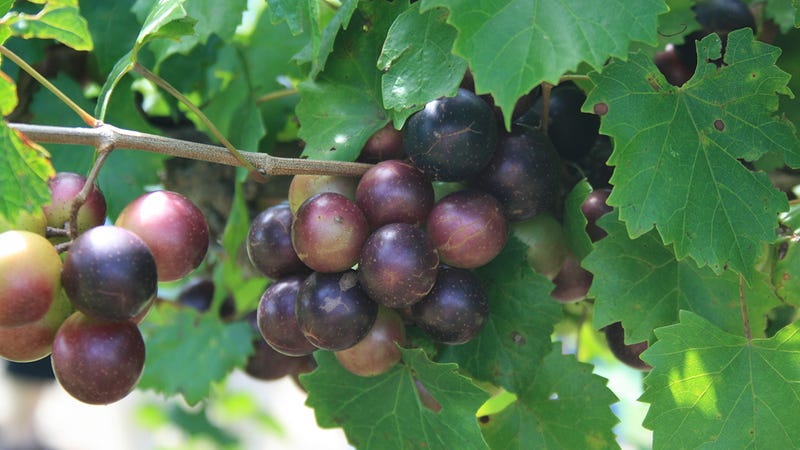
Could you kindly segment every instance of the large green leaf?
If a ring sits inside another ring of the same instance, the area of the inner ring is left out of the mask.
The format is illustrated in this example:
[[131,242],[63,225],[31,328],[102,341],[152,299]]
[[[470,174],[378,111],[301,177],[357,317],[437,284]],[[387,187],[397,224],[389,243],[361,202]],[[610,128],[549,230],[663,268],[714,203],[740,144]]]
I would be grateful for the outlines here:
[[310,4],[316,5],[316,0],[268,0],[270,18],[273,23],[278,23],[285,21],[288,25],[293,35],[298,35],[304,31],[304,25],[308,23],[309,18],[308,16]]
[[586,229],[588,222],[581,209],[583,203],[592,191],[592,187],[585,178],[577,183],[567,195],[565,202],[563,217],[563,226],[568,245],[572,252],[581,260],[592,251],[593,245]]
[[658,341],[641,355],[654,368],[645,379],[645,391],[639,400],[651,404],[644,425],[653,430],[653,449],[690,448],[728,449],[739,448],[772,448],[777,449],[800,448],[800,429],[797,425],[797,412],[800,407],[800,323],[791,324],[771,338],[751,340],[726,333],[693,313],[681,311],[679,324],[657,329]]
[[761,251],[761,242],[774,239],[778,212],[788,208],[785,195],[774,189],[764,174],[748,170],[739,160],[753,160],[770,151],[780,150],[790,165],[800,165],[800,143],[790,122],[772,115],[778,105],[778,94],[792,95],[786,86],[789,76],[774,65],[780,49],[754,40],[750,29],[730,33],[722,68],[706,61],[720,58],[721,46],[719,37],[714,33],[699,42],[698,67],[694,76],[681,88],[670,86],[648,58],[641,54],[633,54],[629,62],[614,61],[599,74],[590,75],[597,85],[584,104],[584,110],[604,113],[600,131],[615,138],[615,150],[607,163],[616,166],[611,182],[615,187],[607,202],[618,208],[631,236],[637,237],[656,227],[664,243],[673,245],[679,260],[689,255],[701,265],[709,265],[716,273],[728,268],[745,275],[749,283],[755,276],[754,264]]
[[445,23],[448,11],[440,8],[432,9],[420,15],[418,2],[399,15],[390,28],[377,64],[384,73],[382,77],[382,86],[383,106],[388,110],[392,110],[397,118],[393,126],[399,130],[407,117],[430,101],[439,97],[455,95],[466,70],[466,61],[450,52],[456,37],[456,30]]
[[332,59],[327,63],[325,71],[314,80],[305,81],[299,85],[301,99],[297,107],[297,115],[301,125],[299,136],[307,143],[303,155],[315,159],[355,160],[368,137],[388,123],[389,118],[384,109],[381,94],[381,74],[376,65],[385,36],[394,18],[406,6],[401,1],[369,3],[355,13],[347,30],[338,35]]
[[137,387],[144,389],[150,389],[167,396],[181,394],[190,405],[196,404],[208,396],[213,383],[222,381],[235,367],[243,367],[247,358],[253,351],[253,334],[249,325],[242,321],[226,324],[213,314],[199,314],[191,308],[179,308],[168,304],[152,309],[141,326],[147,347],[145,369]]
[[480,0],[422,0],[422,12],[439,5],[450,10],[448,21],[459,31],[453,51],[468,61],[474,76],[476,90],[480,93],[491,93],[496,103],[503,111],[507,127],[510,127],[511,116],[516,100],[544,81],[556,84],[565,72],[575,70],[582,61],[599,70],[604,66],[609,57],[626,57],[631,40],[655,44],[657,40],[657,16],[667,10],[663,0]]
[[[677,323],[679,310],[690,310],[731,334],[745,335],[741,320],[739,276],[731,271],[724,271],[718,275],[706,267],[699,267],[690,260],[677,261],[671,249],[662,245],[654,230],[636,239],[629,239],[624,225],[616,219],[616,213],[611,213],[599,222],[610,234],[596,243],[595,250],[583,260],[584,267],[595,275],[588,295],[595,298],[593,325],[597,329],[621,320],[627,344],[650,340],[653,328]],[[765,329],[767,311],[780,304],[765,273],[757,272],[750,285],[744,286],[751,326],[755,336],[762,336]]]
[[80,13],[77,0],[48,1],[38,14],[12,13],[4,17],[4,25],[9,26],[13,34],[28,39],[32,38],[43,39],[54,39],[76,50],[92,50],[93,46],[87,23]]
[[[478,426],[476,411],[489,396],[473,384],[470,379],[459,374],[456,364],[438,364],[430,361],[421,349],[403,349],[403,362],[386,374],[367,378],[354,375],[343,368],[332,353],[321,351],[315,353],[319,367],[309,375],[301,376],[301,381],[308,391],[307,405],[314,408],[318,424],[324,428],[342,427],[350,443],[360,449],[487,449]],[[419,394],[415,380],[421,383],[429,394]],[[423,403],[419,395],[434,398]],[[440,409],[435,407],[431,403],[439,404]]]
[[140,29],[140,23],[130,10],[135,0],[117,0],[113,1],[101,0],[80,0],[81,13],[87,20],[94,44],[93,54],[96,59],[101,75],[110,72],[116,62],[132,48]]
[[486,288],[490,304],[489,320],[480,334],[468,343],[449,347],[443,350],[439,360],[457,363],[479,380],[489,381],[514,393],[526,390],[535,375],[535,369],[551,350],[551,336],[555,324],[562,318],[561,305],[549,295],[553,285],[543,276],[534,272],[526,258],[526,247],[517,238],[512,238],[502,253],[491,262],[477,271]]
[[0,215],[13,223],[21,211],[34,211],[42,205],[50,202],[50,192],[46,182],[54,174],[54,170],[46,156],[41,150],[25,139],[17,132],[7,127],[4,121],[0,121],[0,191],[4,200],[0,203]]
[[780,30],[785,33],[797,24],[798,19],[797,14],[800,4],[797,0],[769,0],[765,6],[765,15],[779,25]]
[[592,365],[578,362],[573,355],[562,355],[560,342],[552,345],[551,352],[532,370],[534,377],[518,394],[515,402],[496,414],[483,417],[481,421],[483,434],[492,449],[604,449],[619,448],[611,428],[619,421],[609,407],[618,400],[606,385],[607,380],[592,373]]

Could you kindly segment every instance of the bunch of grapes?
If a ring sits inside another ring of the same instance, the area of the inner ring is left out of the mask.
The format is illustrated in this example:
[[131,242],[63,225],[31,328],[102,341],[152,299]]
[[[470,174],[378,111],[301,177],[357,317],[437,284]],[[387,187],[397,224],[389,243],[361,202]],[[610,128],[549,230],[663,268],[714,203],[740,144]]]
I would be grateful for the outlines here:
[[[106,225],[106,201],[100,189],[93,185],[78,212],[76,223],[71,223],[73,203],[88,181],[84,176],[71,173],[58,173],[49,183],[52,201],[34,214],[25,214],[14,224],[0,224],[4,228],[15,228],[0,234],[0,357],[19,362],[38,360],[51,354],[54,373],[61,386],[76,399],[89,404],[108,404],[124,398],[136,385],[144,368],[145,346],[138,325],[154,302],[158,282],[181,279],[200,265],[207,251],[209,243],[208,226],[200,210],[186,198],[174,192],[158,191],[144,194],[126,206],[114,225]],[[57,249],[67,250],[62,258]]]
[[[590,159],[598,140],[599,118],[579,111],[586,96],[574,85],[566,84],[553,88],[550,95],[548,133],[541,132],[542,99],[532,102],[530,109],[520,114],[509,133],[502,128],[491,102],[462,87],[455,96],[437,99],[409,118],[402,131],[385,126],[366,143],[360,160],[376,163],[359,179],[329,176],[298,175],[291,181],[287,202],[265,209],[252,221],[246,246],[253,266],[274,281],[263,294],[257,312],[257,327],[270,348],[289,357],[303,357],[319,349],[333,351],[341,365],[356,375],[372,376],[387,372],[401,360],[400,346],[411,345],[407,328],[414,327],[440,345],[461,345],[479,335],[489,316],[491,299],[474,270],[494,260],[512,234],[528,246],[528,259],[533,269],[551,279],[556,286],[547,301],[575,302],[584,299],[592,279],[567,246],[560,220],[567,164],[591,171]],[[605,202],[608,177],[586,202],[587,232],[594,241],[603,237],[604,231],[595,224],[596,218],[610,210]]]

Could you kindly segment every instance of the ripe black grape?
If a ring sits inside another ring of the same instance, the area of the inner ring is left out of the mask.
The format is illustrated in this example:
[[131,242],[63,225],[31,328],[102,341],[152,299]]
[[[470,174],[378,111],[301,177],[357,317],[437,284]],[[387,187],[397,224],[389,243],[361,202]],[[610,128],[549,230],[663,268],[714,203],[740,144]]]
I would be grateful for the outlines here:
[[403,129],[404,148],[412,163],[433,180],[450,181],[459,181],[468,179],[478,174],[490,159],[497,143],[497,125],[492,108],[483,100],[471,92],[460,88],[455,97],[444,97],[428,103],[425,108],[410,117]]
[[421,301],[412,306],[412,313],[415,324],[428,334],[435,341],[453,345],[467,342],[479,334],[488,319],[489,307],[487,295],[480,281],[471,271],[449,267],[440,267],[436,282],[431,292]]
[[613,210],[606,202],[610,194],[610,189],[603,188],[592,191],[581,205],[581,210],[587,220],[586,230],[593,243],[607,236],[607,232],[598,226],[595,222],[602,216]]
[[288,275],[306,273],[311,271],[298,257],[291,242],[291,228],[294,220],[294,216],[288,203],[282,203],[268,208],[256,216],[250,226],[247,241],[247,252],[250,260],[257,269],[269,278],[278,279]]
[[439,259],[438,254],[432,242],[425,232],[416,226],[404,223],[384,225],[370,235],[363,246],[359,263],[359,278],[362,287],[372,300],[389,307],[396,308],[407,307],[419,301],[428,293],[435,283]]
[[311,353],[317,348],[309,342],[298,325],[295,313],[295,305],[298,292],[305,278],[304,276],[291,276],[279,280],[269,286],[261,297],[257,311],[257,320],[258,330],[267,343],[277,351],[290,356],[303,356]]
[[304,281],[297,295],[295,314],[299,327],[308,340],[318,348],[334,351],[346,349],[358,343],[369,331],[377,316],[378,304],[371,300],[358,284],[356,271],[349,270],[341,273],[313,273]]
[[625,344],[624,339],[624,330],[620,322],[616,322],[603,329],[606,339],[610,349],[616,358],[620,361],[631,367],[641,370],[650,370],[652,367],[640,359],[641,353],[648,348],[648,342],[645,341],[633,344]]

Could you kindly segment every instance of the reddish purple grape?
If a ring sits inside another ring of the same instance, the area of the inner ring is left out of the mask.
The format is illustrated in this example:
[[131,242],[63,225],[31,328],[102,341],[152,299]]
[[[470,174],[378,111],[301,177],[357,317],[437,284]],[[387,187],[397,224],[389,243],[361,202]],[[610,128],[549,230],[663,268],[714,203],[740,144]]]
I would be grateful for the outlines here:
[[168,191],[156,191],[142,195],[127,205],[120,214],[115,223],[118,226],[132,231],[142,239],[150,249],[156,261],[159,281],[173,281],[183,278],[200,265],[208,249],[209,243],[209,228],[202,211],[187,198],[177,193]]
[[555,149],[546,135],[538,130],[520,127],[502,135],[492,159],[475,179],[473,184],[480,189],[493,195],[503,206],[503,210],[509,221],[525,220],[544,212],[553,212],[560,197],[561,187],[561,162]]
[[487,294],[480,281],[470,270],[447,267],[440,267],[436,283],[428,296],[421,301],[412,306],[412,312],[415,323],[435,341],[452,345],[465,343],[479,334],[488,319],[489,309]]
[[369,227],[362,211],[350,200],[340,194],[327,192],[315,195],[304,202],[298,210],[291,231],[293,247],[301,261],[315,271],[327,273],[341,272],[350,268],[358,261],[361,248],[369,232]]
[[250,260],[257,269],[269,278],[278,279],[288,275],[306,273],[311,271],[298,257],[291,242],[291,227],[294,220],[294,216],[287,202],[268,208],[255,217],[249,228],[247,243],[247,252]]
[[123,228],[112,226],[101,226],[90,229],[75,240],[66,256],[62,273],[62,283],[65,291],[76,309],[90,316],[101,319],[122,321],[131,319],[140,313],[154,296],[157,289],[157,277],[156,264],[150,249],[137,235]]
[[288,202],[293,213],[296,214],[301,204],[314,195],[326,192],[331,192],[338,193],[355,202],[355,196],[358,179],[353,177],[322,175],[295,175],[292,179],[288,192]]
[[631,367],[641,370],[650,370],[652,367],[640,359],[641,353],[648,348],[648,341],[631,344],[625,344],[624,339],[624,330],[620,322],[616,322],[603,329],[609,348],[618,360]]
[[252,311],[246,315],[244,319],[250,324],[251,328],[254,332],[254,338],[252,342],[254,348],[254,352],[247,360],[243,371],[250,376],[257,379],[267,381],[276,380],[295,373],[305,364],[304,357],[295,357],[286,355],[277,351],[268,344],[260,335],[257,322],[257,311]]
[[369,236],[362,249],[358,270],[361,286],[371,299],[390,308],[400,308],[409,306],[421,300],[431,289],[435,283],[439,259],[438,254],[426,232],[415,226],[405,223],[384,225]]
[[380,307],[376,320],[369,332],[359,343],[347,349],[335,352],[335,356],[341,365],[354,374],[367,377],[379,375],[388,372],[401,360],[402,354],[397,345],[403,345],[406,339],[404,322],[397,312],[385,307]]
[[585,299],[591,285],[593,279],[593,275],[582,267],[579,260],[570,252],[566,257],[562,266],[556,277],[552,280],[555,286],[551,293],[552,297],[562,303],[571,303],[580,301]]
[[464,190],[449,194],[436,203],[428,218],[427,231],[439,253],[442,262],[455,267],[464,268],[474,268],[484,265],[497,256],[505,245],[508,235],[508,224],[502,211],[502,205],[493,197],[485,192],[474,190]]
[[[83,188],[88,178],[79,174],[68,172],[59,172],[47,182],[51,193],[51,203],[42,207],[49,227],[62,228],[70,219],[73,200]],[[101,225],[105,222],[107,210],[106,200],[99,188],[95,185],[91,189],[86,201],[79,210],[77,219],[78,232],[81,233],[93,227]]]
[[378,163],[363,175],[357,187],[356,196],[356,203],[364,213],[368,222],[373,229],[392,223],[407,223],[418,225],[425,221],[434,204],[434,192],[432,184],[419,170],[407,163],[397,160],[391,160]]
[[75,310],[62,290],[45,315],[36,321],[13,327],[0,327],[0,358],[18,362],[28,362],[42,359],[51,353],[54,339],[57,331],[61,325]]
[[586,231],[593,243],[607,236],[607,232],[598,226],[595,222],[602,216],[612,211],[612,208],[606,202],[610,194],[610,189],[603,188],[592,191],[587,197],[581,206],[581,210],[587,220]]
[[279,280],[270,285],[261,297],[257,311],[257,320],[259,332],[269,345],[277,351],[290,356],[303,356],[311,353],[317,348],[310,343],[301,330],[297,322],[295,314],[295,305],[298,292],[305,278],[304,276],[291,276]]
[[55,375],[62,388],[73,397],[85,403],[98,405],[112,403],[122,399],[132,391],[142,374],[145,358],[145,348],[142,336],[138,328],[134,323],[126,321],[114,322],[91,318],[77,311],[66,320],[57,332],[53,345],[52,362]]
[[314,273],[305,280],[297,295],[295,314],[299,327],[309,341],[318,348],[334,351],[344,350],[358,343],[369,331],[377,316],[378,304],[371,300],[358,285],[358,276],[355,271],[350,270],[342,273]]
[[373,134],[367,141],[362,149],[359,158],[360,161],[371,163],[376,163],[381,161],[397,159],[403,159],[405,155],[403,147],[402,132],[394,128],[391,122]]

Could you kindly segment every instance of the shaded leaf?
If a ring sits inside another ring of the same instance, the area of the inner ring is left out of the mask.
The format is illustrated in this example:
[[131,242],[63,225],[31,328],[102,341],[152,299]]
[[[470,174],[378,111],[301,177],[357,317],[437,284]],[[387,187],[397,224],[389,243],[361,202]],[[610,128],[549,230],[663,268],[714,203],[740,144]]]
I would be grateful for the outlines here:
[[42,39],[54,39],[76,50],[92,50],[93,46],[87,23],[80,13],[77,0],[48,1],[38,14],[13,13],[5,18],[4,24],[9,26],[14,35],[27,39],[33,38]]
[[0,191],[4,200],[0,203],[0,215],[6,218],[8,222],[14,223],[21,211],[33,211],[50,202],[50,192],[46,182],[54,174],[54,170],[43,150],[26,139],[19,133],[7,127],[4,121],[0,121]]
[[592,187],[585,178],[576,184],[568,194],[565,201],[563,222],[563,226],[568,245],[571,250],[580,261],[593,250],[593,244],[586,230],[588,222],[581,209],[583,203],[592,191]]

